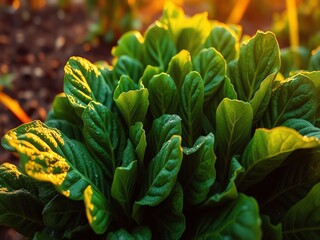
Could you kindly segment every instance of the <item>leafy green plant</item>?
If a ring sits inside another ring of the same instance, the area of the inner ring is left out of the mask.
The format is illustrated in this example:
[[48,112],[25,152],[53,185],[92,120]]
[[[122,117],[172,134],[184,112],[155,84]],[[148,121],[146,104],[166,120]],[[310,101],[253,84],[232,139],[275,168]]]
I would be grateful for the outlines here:
[[124,34],[113,51],[113,67],[104,62],[94,64],[80,57],[71,57],[65,67],[64,92],[55,98],[52,109],[46,122],[34,121],[11,130],[2,138],[2,145],[6,150],[18,152],[21,162],[21,168],[5,162],[0,168],[0,222],[34,239],[279,239],[316,239],[320,237],[319,220],[320,178],[319,163],[320,131],[319,100],[320,72],[310,72],[302,71],[286,79],[279,78],[280,64],[280,50],[274,33],[257,31],[256,35],[244,42],[240,42],[241,28],[208,20],[204,12],[188,19],[180,9],[168,4],[160,20],[151,25],[143,36],[135,31]]

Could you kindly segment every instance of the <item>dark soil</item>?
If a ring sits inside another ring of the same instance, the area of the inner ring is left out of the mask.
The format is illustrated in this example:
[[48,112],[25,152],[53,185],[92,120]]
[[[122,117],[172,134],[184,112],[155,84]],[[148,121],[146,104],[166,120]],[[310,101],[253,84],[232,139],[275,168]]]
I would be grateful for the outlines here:
[[[107,44],[102,42],[88,43],[84,42],[90,24],[89,17],[81,5],[74,5],[69,10],[60,10],[53,6],[47,6],[39,11],[32,11],[28,9],[20,9],[16,11],[4,8],[0,9],[0,75],[9,73],[14,75],[11,88],[5,88],[4,92],[19,102],[21,106],[26,112],[31,119],[36,119],[45,120],[48,111],[56,94],[63,91],[63,79],[64,75],[63,68],[69,57],[74,56],[82,56],[93,62],[100,60],[107,60],[112,44]],[[0,104],[0,139],[5,132],[21,124],[21,123],[7,108]],[[6,161],[14,161],[15,157],[4,151],[0,146],[0,163]]]

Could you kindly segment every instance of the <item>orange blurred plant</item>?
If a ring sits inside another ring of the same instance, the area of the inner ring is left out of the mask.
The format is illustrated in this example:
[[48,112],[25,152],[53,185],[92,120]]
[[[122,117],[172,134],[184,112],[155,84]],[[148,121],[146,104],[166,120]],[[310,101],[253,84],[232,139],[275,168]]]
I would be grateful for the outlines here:
[[12,98],[3,91],[5,86],[6,86],[9,84],[10,84],[12,77],[10,74],[6,74],[2,76],[0,76],[0,104],[1,104],[11,111],[22,123],[30,122],[32,120],[31,119],[25,112],[20,105],[18,101]]

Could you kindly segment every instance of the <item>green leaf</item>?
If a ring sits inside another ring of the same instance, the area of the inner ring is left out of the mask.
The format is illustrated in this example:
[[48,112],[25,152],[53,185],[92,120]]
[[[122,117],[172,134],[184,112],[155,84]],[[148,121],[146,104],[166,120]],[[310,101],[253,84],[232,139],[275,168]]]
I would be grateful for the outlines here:
[[176,41],[177,50],[180,51],[184,49],[188,50],[192,56],[197,55],[200,50],[206,39],[210,30],[211,30],[211,25],[209,21],[208,20],[208,16],[207,12],[205,12],[197,14],[190,18],[186,18],[184,21],[180,21],[180,31],[178,32],[177,43]]
[[293,47],[295,48],[290,47],[281,49],[281,67],[280,71],[285,77],[289,77],[291,73],[292,72],[303,69],[307,69],[310,57],[310,52],[307,48],[299,46],[300,47]]
[[133,194],[135,190],[135,186],[137,177],[138,170],[137,161],[133,161],[126,167],[120,167],[116,168],[111,188],[111,195],[121,206],[125,213],[129,216],[131,216],[133,199]]
[[181,50],[177,55],[173,56],[169,63],[167,73],[171,76],[180,92],[182,84],[184,81],[186,76],[192,69],[191,55],[190,54],[187,50]]
[[171,114],[176,113],[179,105],[179,94],[174,81],[169,75],[165,73],[161,73],[161,74],[153,76],[148,85],[148,89],[150,97],[150,106],[151,112],[154,118],[160,117],[164,114]]
[[232,84],[231,85],[230,79],[226,76],[221,86],[218,90],[215,95],[209,102],[204,105],[204,111],[203,126],[206,133],[212,132],[215,133],[216,131],[216,110],[221,101],[225,98],[233,99],[237,99],[237,95]]
[[109,87],[112,91],[114,90],[117,84],[118,79],[115,80],[113,76],[113,66],[110,66],[107,61],[101,60],[94,63],[94,64],[98,69],[101,73],[105,81],[105,82]]
[[315,126],[320,127],[320,92],[320,80],[319,82],[320,76],[320,71],[315,71],[309,72],[301,71],[300,74],[305,76],[309,78],[314,84],[317,92],[317,103],[318,101],[316,115]]
[[204,102],[208,102],[215,94],[223,83],[226,73],[226,63],[222,55],[216,49],[212,48],[202,49],[200,52],[195,58],[193,62],[195,70],[200,74],[204,82]]
[[186,19],[183,9],[179,7],[175,4],[169,1],[168,0],[165,4],[163,12],[161,18],[159,19],[161,23],[166,24],[164,25],[168,26],[169,31],[172,36],[174,40],[174,42],[176,42],[184,22]]
[[211,133],[205,137],[203,136],[199,137],[192,148],[184,148],[184,156],[179,177],[181,183],[186,197],[185,202],[190,205],[195,205],[199,204],[205,200],[209,192],[215,181],[216,175],[215,165],[216,157],[214,151],[214,137],[212,133]]
[[119,97],[120,94],[124,92],[127,92],[131,90],[138,90],[142,87],[141,85],[136,83],[127,75],[123,75],[118,82],[118,84],[114,92],[114,97]]
[[238,100],[231,100],[226,98],[221,101],[218,107],[216,113],[216,125],[217,153],[218,157],[217,166],[217,170],[226,176],[229,169],[229,164],[231,159],[234,155],[238,155],[242,153],[243,149],[249,141],[251,132],[253,115],[253,111],[251,105],[242,101]]
[[125,240],[123,239],[131,240],[135,240],[133,236],[128,232],[124,229],[122,228],[116,231],[117,232],[112,232],[108,233],[107,238],[109,240]]
[[174,135],[169,141],[165,142],[159,152],[151,161],[148,167],[144,185],[141,197],[138,201],[134,202],[136,206],[156,206],[168,197],[176,182],[177,176],[181,166],[183,151],[181,145],[181,137]]
[[308,121],[307,121],[303,119],[297,119],[293,118],[295,119],[290,119],[283,123],[282,125],[293,129],[299,132],[301,135],[311,137],[315,137],[319,139],[320,139],[320,128],[316,127]]
[[118,230],[115,232],[111,232],[107,235],[107,239],[110,240],[151,240],[152,238],[152,234],[149,228],[145,226],[138,226],[140,227],[136,227],[132,230],[131,234],[124,229],[122,228]]
[[98,234],[103,234],[107,229],[111,220],[110,218],[109,205],[105,196],[98,191],[93,188],[92,189],[92,185],[88,185],[83,194],[87,218],[91,227],[97,235]]
[[124,56],[128,56],[135,59],[140,60],[142,52],[143,38],[139,31],[130,31],[125,33],[124,33],[118,41],[117,46],[112,48],[112,55],[119,58],[119,57]]
[[298,118],[307,120],[313,123],[315,118],[315,114],[317,109],[317,92],[315,87],[312,81],[308,77],[299,74],[285,81],[281,82],[277,89],[273,93],[270,100],[269,106],[264,115],[262,121],[264,127],[268,128],[272,128],[278,126],[282,124],[286,121],[292,118]]
[[140,84],[141,82],[145,88],[148,88],[149,81],[151,80],[153,76],[161,73],[161,70],[157,67],[149,65],[145,68],[145,69],[143,74],[140,80]]
[[171,139],[172,135],[181,135],[182,131],[181,122],[181,118],[177,115],[170,115],[166,114],[154,120],[152,124],[152,127],[148,135],[148,142],[150,146],[153,150],[154,155],[155,154],[159,152],[164,143]]
[[270,222],[270,220],[269,216],[263,215],[261,217],[262,221],[263,239],[266,240],[271,240],[269,239],[276,240],[282,240],[282,227],[281,223],[274,225]]
[[231,28],[226,25],[219,25],[215,27],[211,30],[211,31],[205,42],[203,47],[206,48],[214,47],[218,52],[220,52],[226,61],[229,62],[237,57],[239,49],[239,44],[237,40],[238,38],[235,33]]
[[37,189],[34,181],[30,178],[19,171],[15,165],[9,163],[0,164],[0,224],[4,226],[11,227],[26,236],[32,236],[44,226],[41,213],[42,213],[43,206],[37,196]]
[[[127,167],[130,163],[136,160],[137,160],[137,155],[136,157],[135,149],[131,140],[129,139],[127,139],[127,143],[125,149],[123,150],[122,157],[122,162],[121,166],[123,167]],[[139,164],[141,164],[140,162]]]
[[262,81],[267,77],[272,74],[277,73],[280,67],[280,55],[279,46],[277,42],[276,38],[274,34],[270,32],[264,32],[258,31],[254,37],[250,39],[242,45],[240,49],[240,53],[238,61],[231,61],[228,67],[229,76],[234,86],[240,100],[247,101],[251,101],[255,93],[259,88]]
[[125,120],[128,126],[130,126],[140,121],[142,123],[145,118],[149,104],[149,100],[148,98],[149,94],[148,89],[144,88],[143,85],[135,86],[133,82],[128,80],[125,76],[122,76],[119,82],[117,87],[114,92],[114,100],[118,109],[121,113]]
[[283,229],[283,233],[284,239],[294,239],[292,238],[301,239],[316,239],[320,238],[320,221],[319,217],[320,211],[320,182],[311,189],[307,196],[293,206],[287,213],[282,220]]
[[101,104],[93,101],[88,104],[88,105],[85,109],[82,116],[84,125],[83,129],[83,133],[86,145],[95,157],[96,160],[101,168],[103,173],[107,177],[111,180],[115,171],[116,167],[120,165],[121,157],[121,152],[117,151],[123,147],[124,143],[124,133],[118,121],[112,112],[108,108]]
[[183,131],[183,140],[187,146],[192,146],[195,140],[200,136],[202,129],[201,125],[203,112],[204,90],[204,84],[202,79],[198,72],[192,71],[187,75],[185,80],[182,86],[181,93],[181,108],[180,110],[182,119]]
[[[285,165],[277,169],[266,177],[261,185],[256,185],[255,190],[260,194],[256,194],[260,206],[261,212],[269,215],[273,222],[278,222],[289,209],[306,195],[316,183],[320,182],[320,164],[318,160],[320,156],[320,151],[305,151],[298,151],[290,155],[290,157]],[[301,164],[301,159],[304,159],[303,164]],[[277,184],[273,184],[275,179],[276,179]],[[273,185],[272,188],[268,186]],[[262,188],[264,191],[260,192]]]
[[70,123],[75,124],[79,126],[83,125],[82,124],[81,118],[77,115],[75,111],[69,102],[67,97],[65,93],[62,93],[55,96],[52,106],[52,110],[49,113],[47,117],[47,121],[54,120],[65,120],[69,122]]
[[141,63],[137,60],[131,57],[125,55],[120,57],[119,58],[114,67],[113,72],[115,80],[117,81],[122,77],[120,76],[126,75],[130,77],[135,83],[138,83],[139,80],[142,75],[143,71],[143,67]]
[[216,187],[215,191],[207,200],[204,204],[206,206],[215,206],[220,205],[225,202],[227,201],[236,199],[238,196],[238,192],[236,184],[236,180],[237,180],[239,175],[244,172],[244,171],[243,167],[239,164],[238,160],[235,157],[231,159],[229,178],[228,183],[227,183],[225,188],[223,190],[224,185],[218,184],[216,181]]
[[137,122],[136,124],[130,127],[129,132],[129,136],[132,142],[135,149],[135,152],[137,156],[138,160],[138,164],[140,167],[141,170],[143,167],[145,151],[146,151],[147,143],[145,130],[143,129],[143,125],[141,122]]
[[152,234],[149,228],[150,227],[144,226],[138,226],[133,229],[131,233],[135,240],[151,240],[152,238]]
[[81,130],[77,125],[69,123],[68,121],[64,120],[50,120],[45,122],[46,125],[51,128],[56,128],[58,129],[66,135],[67,137],[78,141],[81,142],[83,141],[83,135]]
[[80,57],[71,57],[68,61],[64,69],[65,70],[64,85],[64,90],[72,107],[75,108],[79,116],[81,116],[84,109],[92,100],[99,102],[105,105],[110,109],[112,102],[112,91],[106,83],[97,66],[96,66],[85,59]]
[[71,231],[82,225],[86,225],[87,223],[86,215],[85,214],[83,202],[73,201],[69,199],[62,195],[56,195],[51,201],[46,204],[42,212],[44,225],[53,229],[58,230]]
[[96,233],[103,233],[107,228],[109,220],[108,204],[104,194],[106,190],[106,183],[102,177],[103,175],[101,168],[81,143],[68,138],[62,133],[56,129],[51,129],[39,121],[35,121],[22,125],[15,129],[9,131],[2,140],[3,146],[8,150],[20,153],[20,159],[25,172],[33,178],[39,181],[51,182],[59,192],[73,200],[80,200],[84,199],[87,212],[87,217],[91,226]]
[[156,22],[155,24],[151,25],[147,31],[146,30],[144,45],[143,44],[144,49],[143,60],[146,65],[151,65],[160,67],[163,71],[167,69],[168,64],[172,57],[176,54],[176,50],[174,42],[168,29],[166,25],[161,24],[160,22]]
[[259,214],[259,208],[257,203],[254,198],[247,196],[243,194],[239,194],[239,197],[233,202],[223,207],[219,212],[219,214],[212,212],[203,217],[198,224],[195,236],[196,239],[223,239],[256,240],[262,239],[261,220]]
[[270,74],[269,76],[264,79],[261,83],[259,88],[254,95],[253,99],[250,102],[251,105],[253,110],[253,117],[254,115],[253,121],[254,123],[260,120],[268,107],[272,92],[272,85],[274,81],[276,74]]
[[165,200],[150,213],[147,219],[147,221],[151,222],[155,222],[153,231],[154,235],[159,236],[160,239],[171,240],[180,239],[186,228],[186,221],[182,211],[183,209],[183,198],[184,200],[183,190],[178,182],[173,189],[171,193],[166,200]]
[[311,57],[309,61],[309,64],[308,69],[311,71],[319,71],[320,69],[320,49],[318,46],[318,48],[312,51],[311,53]]
[[318,139],[311,137],[311,138],[301,135],[294,130],[286,127],[277,127],[270,130],[266,129],[257,129],[253,137],[245,149],[240,162],[246,170],[239,181],[239,185],[243,189],[248,187],[260,181],[271,172],[280,166],[287,157],[294,151],[300,149],[307,149],[319,147],[320,143]]

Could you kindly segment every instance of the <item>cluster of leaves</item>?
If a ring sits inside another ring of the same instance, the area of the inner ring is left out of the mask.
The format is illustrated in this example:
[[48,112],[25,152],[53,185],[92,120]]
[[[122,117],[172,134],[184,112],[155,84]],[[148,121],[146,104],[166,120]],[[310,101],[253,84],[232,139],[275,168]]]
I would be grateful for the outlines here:
[[135,31],[124,34],[113,51],[113,67],[101,62],[94,64],[80,57],[71,57],[65,67],[64,92],[55,98],[52,110],[46,122],[34,121],[10,130],[2,139],[3,148],[20,154],[21,170],[8,162],[0,166],[0,223],[9,226],[34,239],[253,239],[316,239],[320,237],[320,163],[320,119],[319,110],[320,72],[301,71],[284,79],[280,73],[280,50],[274,33],[258,31],[255,36],[241,43],[241,28],[208,20],[205,13],[186,18],[181,9],[168,5],[160,19],[149,27],[144,36]]

